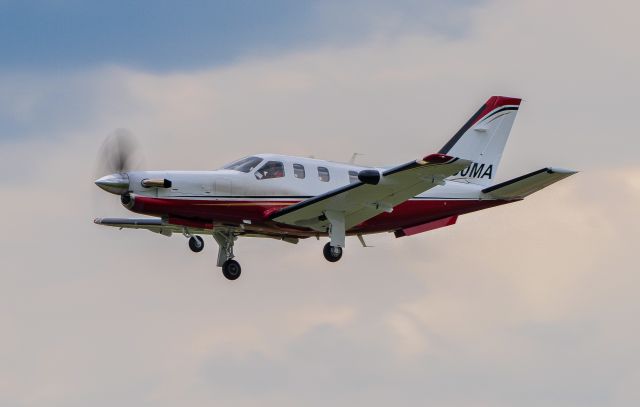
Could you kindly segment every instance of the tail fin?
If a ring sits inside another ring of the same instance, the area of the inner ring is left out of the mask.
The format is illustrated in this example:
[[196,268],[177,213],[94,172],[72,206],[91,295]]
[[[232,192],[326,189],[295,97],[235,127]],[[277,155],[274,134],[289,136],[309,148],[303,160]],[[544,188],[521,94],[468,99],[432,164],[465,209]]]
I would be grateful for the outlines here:
[[499,96],[492,96],[442,148],[439,153],[471,160],[473,164],[448,179],[453,180],[487,186],[491,185],[496,175],[498,166],[507,140],[522,99]]

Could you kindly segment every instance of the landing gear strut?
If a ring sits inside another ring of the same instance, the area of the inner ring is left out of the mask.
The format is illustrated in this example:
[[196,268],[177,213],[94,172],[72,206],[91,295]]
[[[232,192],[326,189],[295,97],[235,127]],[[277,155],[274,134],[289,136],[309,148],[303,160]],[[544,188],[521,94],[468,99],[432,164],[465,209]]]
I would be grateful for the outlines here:
[[188,243],[189,247],[193,252],[197,253],[202,251],[204,247],[204,240],[199,236],[193,236],[189,238]]
[[325,245],[323,249],[323,253],[326,260],[330,262],[336,262],[342,258],[343,248],[345,245],[345,232],[346,228],[345,221],[345,213],[340,211],[326,210],[328,211],[323,212],[329,223],[327,230],[330,240],[330,242]]
[[229,280],[235,280],[240,277],[241,271],[241,265],[235,260],[233,260],[234,256],[233,251],[234,241],[238,238],[230,231],[220,231],[212,233],[219,247],[217,263],[217,266],[222,268],[223,275]]
[[333,246],[332,247],[330,243],[327,243],[323,249],[324,258],[330,262],[336,262],[341,259],[343,252],[342,248],[337,246]]

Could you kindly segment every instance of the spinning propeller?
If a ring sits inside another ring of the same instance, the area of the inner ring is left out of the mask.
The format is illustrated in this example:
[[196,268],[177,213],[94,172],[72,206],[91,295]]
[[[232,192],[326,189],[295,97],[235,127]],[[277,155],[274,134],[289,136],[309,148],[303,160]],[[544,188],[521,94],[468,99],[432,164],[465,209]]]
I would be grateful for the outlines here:
[[125,129],[118,129],[106,138],[100,150],[99,161],[98,167],[101,174],[109,174],[102,177],[95,181],[96,185],[105,190],[112,193],[121,195],[126,193],[129,189],[129,177],[127,173],[136,167],[140,161],[140,156],[137,142],[131,133]]

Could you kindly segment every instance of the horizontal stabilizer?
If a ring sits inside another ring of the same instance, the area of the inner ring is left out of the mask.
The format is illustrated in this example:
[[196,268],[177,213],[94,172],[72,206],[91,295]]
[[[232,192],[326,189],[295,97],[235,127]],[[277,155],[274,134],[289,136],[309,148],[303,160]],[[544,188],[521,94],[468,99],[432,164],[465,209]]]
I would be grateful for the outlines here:
[[549,167],[538,170],[502,183],[483,189],[482,192],[489,195],[493,198],[499,199],[514,200],[521,199],[552,184],[578,172],[576,171]]

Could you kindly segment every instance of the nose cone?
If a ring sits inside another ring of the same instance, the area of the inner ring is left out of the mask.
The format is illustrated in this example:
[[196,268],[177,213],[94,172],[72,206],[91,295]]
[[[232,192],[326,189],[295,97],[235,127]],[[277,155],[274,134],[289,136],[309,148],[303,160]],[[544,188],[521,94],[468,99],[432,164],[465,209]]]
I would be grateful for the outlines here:
[[125,173],[121,173],[117,174],[111,174],[103,177],[95,181],[96,185],[106,191],[111,193],[121,195],[125,193],[129,190],[129,176]]

